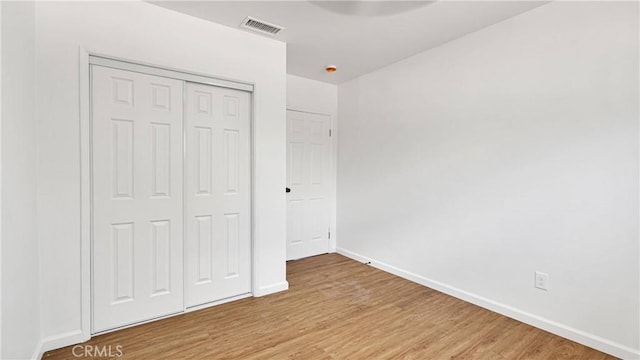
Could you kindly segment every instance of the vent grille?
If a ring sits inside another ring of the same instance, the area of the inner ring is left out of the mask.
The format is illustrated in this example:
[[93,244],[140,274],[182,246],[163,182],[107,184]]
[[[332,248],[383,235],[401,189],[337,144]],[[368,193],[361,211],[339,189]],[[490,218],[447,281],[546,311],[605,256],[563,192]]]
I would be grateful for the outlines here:
[[240,26],[251,30],[265,34],[272,35],[272,36],[278,34],[285,27],[280,26],[270,23],[254,18],[248,16],[248,17],[244,19]]

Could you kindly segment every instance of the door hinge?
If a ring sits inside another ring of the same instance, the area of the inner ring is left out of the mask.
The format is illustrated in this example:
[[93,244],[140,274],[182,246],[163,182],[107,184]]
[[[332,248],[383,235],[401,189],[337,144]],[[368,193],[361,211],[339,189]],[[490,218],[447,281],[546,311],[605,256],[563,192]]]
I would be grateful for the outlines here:
[[329,137],[333,136],[332,135],[332,129],[329,129]]
[[330,229],[329,227],[328,234],[328,239],[331,239],[331,234]]

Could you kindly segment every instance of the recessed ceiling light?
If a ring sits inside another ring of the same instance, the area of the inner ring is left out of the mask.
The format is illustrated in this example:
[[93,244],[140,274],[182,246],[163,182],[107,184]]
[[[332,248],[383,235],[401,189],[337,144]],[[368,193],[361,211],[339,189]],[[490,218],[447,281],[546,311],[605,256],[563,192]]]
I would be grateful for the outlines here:
[[329,73],[333,73],[337,71],[337,67],[334,65],[330,64],[325,66],[325,71]]

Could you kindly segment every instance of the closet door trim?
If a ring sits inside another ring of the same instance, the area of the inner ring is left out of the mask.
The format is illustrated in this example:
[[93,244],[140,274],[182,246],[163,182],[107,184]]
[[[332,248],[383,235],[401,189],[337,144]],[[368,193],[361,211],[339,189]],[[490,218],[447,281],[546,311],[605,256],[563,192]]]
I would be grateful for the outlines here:
[[89,63],[92,65],[97,65],[146,74],[204,84],[220,87],[245,91],[249,92],[253,92],[254,88],[253,84],[231,80],[211,77],[206,75],[150,65],[113,58],[95,55],[89,55]]

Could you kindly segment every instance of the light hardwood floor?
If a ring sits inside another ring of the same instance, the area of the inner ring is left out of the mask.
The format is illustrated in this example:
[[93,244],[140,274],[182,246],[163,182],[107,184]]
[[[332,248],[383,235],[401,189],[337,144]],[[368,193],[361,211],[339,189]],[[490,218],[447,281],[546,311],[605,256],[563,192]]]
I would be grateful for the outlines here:
[[[605,354],[387,273],[336,254],[329,254],[287,263],[289,291],[260,298],[250,298],[189,313],[95,337],[85,344],[105,348],[111,345],[113,356],[117,345],[122,345],[123,359],[345,359],[353,360],[368,359],[489,359],[493,360],[524,359],[614,359]],[[46,353],[44,359],[78,359],[72,355],[72,346]]]

